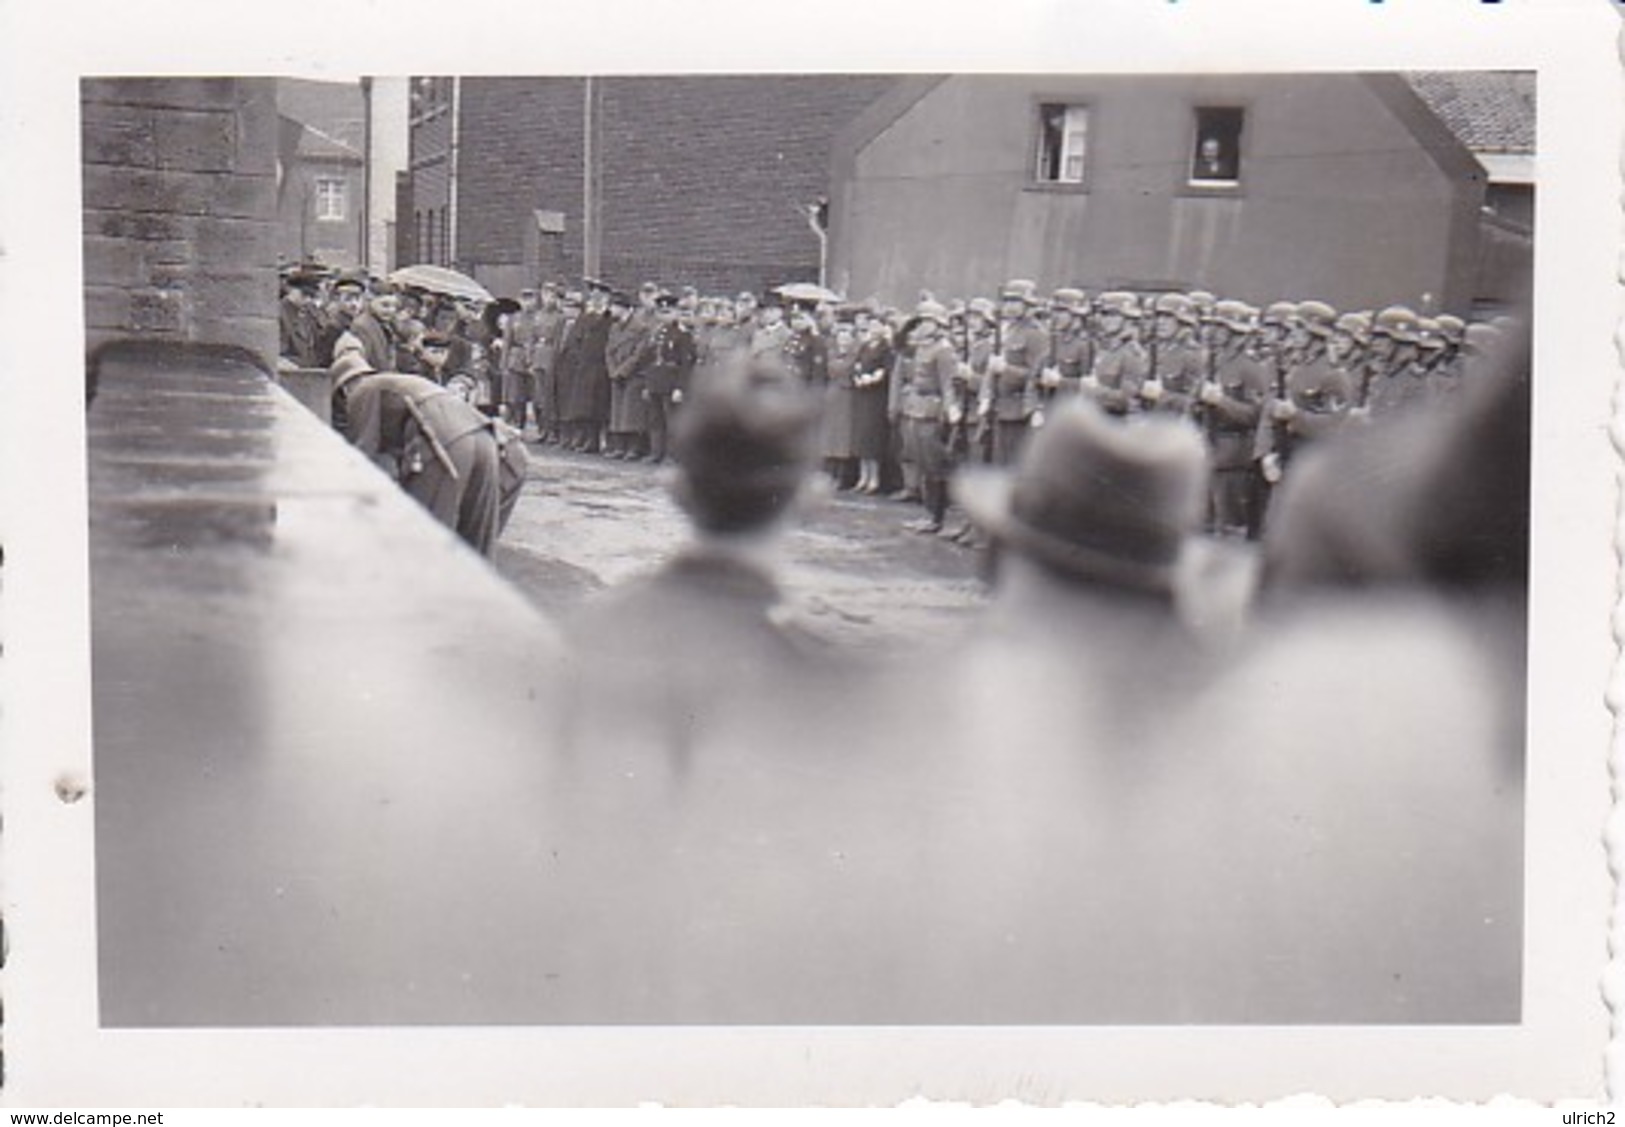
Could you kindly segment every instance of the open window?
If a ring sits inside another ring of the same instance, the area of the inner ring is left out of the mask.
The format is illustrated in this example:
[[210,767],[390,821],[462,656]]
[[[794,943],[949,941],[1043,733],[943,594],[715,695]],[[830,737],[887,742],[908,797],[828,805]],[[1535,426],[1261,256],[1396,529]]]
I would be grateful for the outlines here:
[[1198,107],[1196,111],[1195,139],[1191,166],[1190,181],[1192,185],[1223,187],[1239,185],[1241,175],[1241,139],[1244,123],[1244,110],[1238,107]]
[[1086,106],[1055,103],[1044,103],[1039,106],[1039,138],[1035,178],[1039,183],[1081,185],[1084,181],[1088,133],[1088,111]]

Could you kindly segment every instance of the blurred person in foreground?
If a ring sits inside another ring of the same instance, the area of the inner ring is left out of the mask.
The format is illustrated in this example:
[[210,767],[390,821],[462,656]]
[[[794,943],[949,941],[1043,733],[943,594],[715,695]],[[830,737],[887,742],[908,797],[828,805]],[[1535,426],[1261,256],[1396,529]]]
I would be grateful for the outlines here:
[[807,487],[817,454],[818,402],[776,356],[753,357],[743,352],[728,355],[694,390],[672,423],[673,493],[692,530],[693,540],[652,574],[617,587],[582,609],[566,627],[576,646],[585,693],[580,696],[589,721],[651,720],[672,745],[685,749],[705,720],[727,705],[751,701],[753,693],[790,687],[812,661],[813,647],[783,618],[777,574],[780,545]]
[[1259,957],[1300,967],[1269,990],[1286,1012],[1347,1019],[1476,1022],[1518,1021],[1521,1009],[1524,729],[1530,488],[1529,362],[1526,342],[1501,352],[1478,386],[1462,389],[1455,402],[1347,432],[1306,454],[1283,487],[1265,543],[1266,602],[1250,646],[1190,708],[1176,735],[1229,765],[1234,784],[1213,795],[1249,814],[1236,858],[1247,862],[1240,888],[1252,903],[1279,896],[1293,908],[1261,913],[1252,943]]
[[[851,911],[898,929],[871,934],[894,957],[870,1004],[903,1020],[1102,1023],[1497,1023],[1520,1020],[1521,794],[1510,683],[1484,648],[1477,595],[1462,614],[1435,590],[1452,573],[1458,590],[1494,590],[1519,555],[1515,519],[1491,518],[1486,509],[1517,511],[1518,470],[1456,469],[1500,495],[1457,523],[1468,544],[1424,550],[1406,585],[1271,612],[1245,644],[1216,658],[1197,647],[1176,616],[1206,486],[1202,444],[1186,421],[1154,416],[1125,424],[1084,407],[1053,413],[1010,476],[961,476],[960,499],[993,538],[999,555],[989,611],[951,653],[880,692],[849,743],[871,748],[864,795],[886,792],[896,811],[888,844],[862,840],[883,867],[909,874],[885,907],[881,880],[854,889]],[[1378,509],[1415,490],[1427,506],[1459,502],[1424,472],[1366,500]],[[1439,453],[1440,464],[1506,448],[1518,423],[1505,418],[1473,441]],[[1282,499],[1284,532],[1319,460],[1336,457],[1329,439]],[[922,712],[897,705],[919,686],[935,706]]]

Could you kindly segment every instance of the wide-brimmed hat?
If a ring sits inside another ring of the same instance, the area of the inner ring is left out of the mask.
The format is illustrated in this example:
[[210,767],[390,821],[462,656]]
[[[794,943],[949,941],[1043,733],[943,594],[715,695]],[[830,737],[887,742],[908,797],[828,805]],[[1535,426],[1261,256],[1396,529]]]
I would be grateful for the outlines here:
[[1005,547],[1053,570],[1088,581],[1147,590],[1170,591],[1181,550],[1201,519],[1209,469],[1202,437],[1189,421],[1169,416],[1148,416],[1130,423],[1112,419],[1093,403],[1074,399],[1055,411],[1030,439],[1015,469],[965,470],[953,480],[955,495],[974,521]]

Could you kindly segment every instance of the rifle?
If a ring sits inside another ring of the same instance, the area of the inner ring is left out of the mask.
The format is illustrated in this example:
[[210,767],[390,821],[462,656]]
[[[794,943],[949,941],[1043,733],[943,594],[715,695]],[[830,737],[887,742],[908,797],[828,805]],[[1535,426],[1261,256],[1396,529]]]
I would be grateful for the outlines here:
[[950,424],[948,447],[951,458],[962,458],[968,455],[970,450],[970,419],[974,412],[974,397],[971,393],[970,342],[967,326],[959,347],[960,372],[964,375],[958,381],[960,385],[955,391],[960,410],[958,422]]
[[[989,463],[993,460],[994,442],[994,433],[996,426],[997,377],[995,375],[992,401],[989,414],[979,423],[978,443],[981,460],[985,463]],[[993,341],[991,357],[1003,357],[1003,317],[996,315],[993,319]]]
[[[1161,376],[1159,370],[1159,344],[1156,329],[1156,318],[1154,312],[1149,322],[1150,328],[1146,335],[1146,343],[1148,379],[1156,381],[1161,386]],[[1136,389],[1136,396],[1142,407],[1146,402],[1138,393],[1140,389]],[[1143,318],[1141,324],[1148,323]]]
[[1372,386],[1375,380],[1375,372],[1374,367],[1369,357],[1364,357],[1361,362],[1361,377],[1358,392],[1358,407],[1363,410],[1367,407]]

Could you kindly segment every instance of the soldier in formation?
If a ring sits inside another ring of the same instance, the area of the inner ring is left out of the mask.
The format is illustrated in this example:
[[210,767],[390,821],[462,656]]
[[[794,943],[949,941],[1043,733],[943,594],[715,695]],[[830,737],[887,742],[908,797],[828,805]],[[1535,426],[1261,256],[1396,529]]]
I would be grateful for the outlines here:
[[[943,302],[929,294],[907,314],[880,304],[786,298],[777,289],[726,296],[644,282],[630,295],[590,278],[575,292],[553,283],[522,291],[512,313],[492,318],[490,308],[397,289],[359,273],[323,274],[307,266],[286,273],[281,315],[284,364],[327,363],[357,352],[372,370],[417,373],[480,401],[480,388],[497,381],[487,407],[535,441],[621,460],[661,462],[669,457],[669,429],[693,385],[737,355],[777,361],[822,404],[821,455],[834,487],[867,496],[902,485],[893,497],[925,507],[908,528],[975,542],[946,521],[950,479],[967,464],[1013,465],[1029,435],[1066,401],[1086,400],[1120,423],[1151,415],[1186,420],[1204,437],[1210,466],[1204,529],[1217,536],[1259,539],[1272,496],[1303,452],[1349,426],[1379,426],[1455,398],[1486,366],[1501,336],[1497,326],[1444,314],[1427,318],[1400,304],[1342,313],[1320,300],[1276,301],[1261,308],[1205,291],[1142,293],[1060,286],[1044,297],[1031,279],[1012,279],[995,296]],[[344,428],[345,401],[334,397],[335,425]]]

